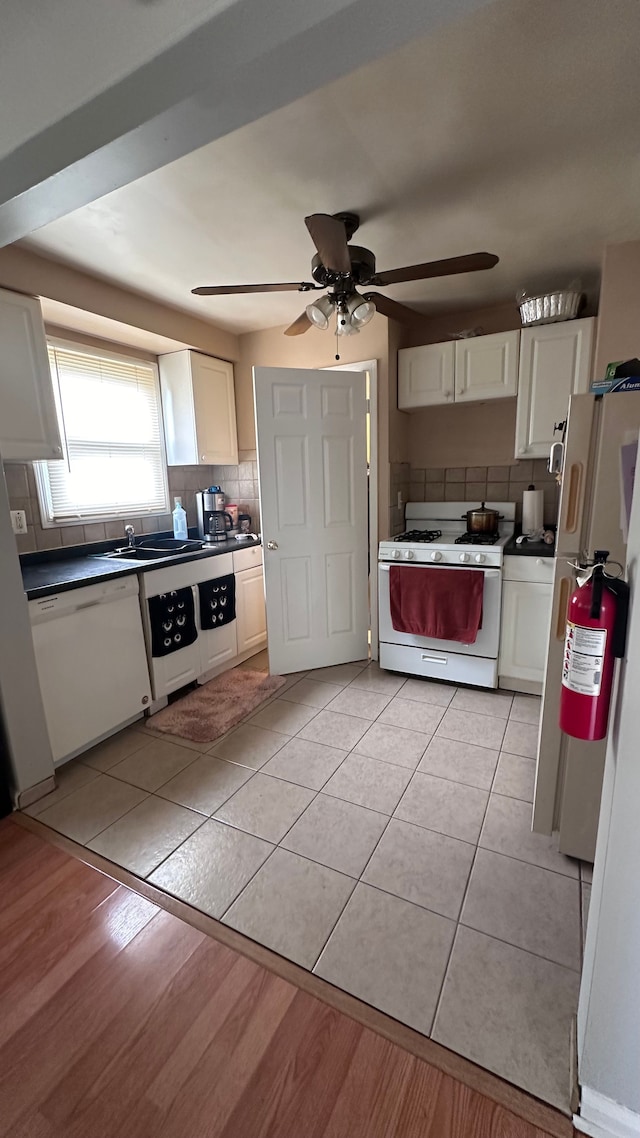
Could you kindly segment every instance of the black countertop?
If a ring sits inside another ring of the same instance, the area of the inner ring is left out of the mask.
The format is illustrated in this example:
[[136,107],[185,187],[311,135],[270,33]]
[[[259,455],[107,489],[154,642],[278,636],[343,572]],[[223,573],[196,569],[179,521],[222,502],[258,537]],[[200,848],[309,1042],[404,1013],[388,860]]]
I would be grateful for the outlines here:
[[504,556],[515,556],[544,557],[553,558],[555,554],[555,542],[552,544],[548,544],[542,541],[526,541],[520,544],[516,544],[516,535],[513,536],[505,547],[504,552]]
[[[41,554],[26,554],[21,557],[23,584],[28,600],[39,599],[53,594],[115,578],[122,575],[152,572],[171,564],[179,564],[207,557],[217,556],[261,544],[260,538],[239,542],[234,539],[207,545],[202,550],[145,561],[129,561],[111,557],[104,550],[104,543],[96,543],[97,552],[87,552],[92,546],[70,547],[66,556],[62,555],[57,551],[46,551],[46,557]],[[116,542],[112,548],[119,547]]]

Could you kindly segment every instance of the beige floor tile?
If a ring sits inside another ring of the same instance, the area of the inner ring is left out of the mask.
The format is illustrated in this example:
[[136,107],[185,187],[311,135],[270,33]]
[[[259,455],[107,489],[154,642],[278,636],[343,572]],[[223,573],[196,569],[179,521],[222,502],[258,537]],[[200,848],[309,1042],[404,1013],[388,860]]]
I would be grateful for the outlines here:
[[224,923],[306,968],[312,968],[354,887],[354,879],[278,847],[224,916]]
[[324,707],[337,695],[343,690],[341,685],[316,681],[305,678],[296,682],[286,693],[282,698],[292,702],[301,704],[320,709]]
[[459,926],[432,1036],[436,1041],[566,1112],[569,1108],[570,1037],[571,1020],[577,1009],[579,975],[573,971],[473,930]]
[[456,925],[443,917],[360,882],[356,888],[314,970],[316,974],[424,1034],[429,1035]]
[[354,752],[414,770],[424,752],[427,738],[423,733],[376,722],[367,731],[354,748]]
[[350,686],[379,693],[391,697],[398,692],[405,682],[404,677],[380,668],[378,662],[372,662],[352,681]]
[[73,840],[84,844],[141,802],[146,796],[146,792],[119,780],[101,774],[84,786],[76,790],[57,803],[41,812],[39,820]]
[[297,737],[291,740],[264,765],[262,772],[314,790],[320,790],[346,757],[347,751],[338,749]]
[[481,747],[436,735],[430,742],[418,767],[419,771],[486,790],[490,790],[498,761],[499,751]]
[[290,736],[272,731],[249,724],[241,724],[237,729],[215,743],[208,753],[255,770],[259,769],[289,741]]
[[337,713],[323,708],[299,733],[300,737],[348,751],[354,746],[367,729],[368,725],[367,721],[355,716]]
[[510,714],[511,719],[530,724],[538,725],[541,713],[541,697],[517,694],[515,694]]
[[362,671],[365,665],[362,663],[348,664],[336,665],[325,668],[313,670],[307,675],[310,680],[325,681],[345,686],[353,681]]
[[202,755],[163,785],[157,793],[163,798],[205,815],[211,815],[233,794],[254,775],[253,770],[218,758],[212,755]]
[[315,791],[260,773],[256,774],[216,811],[215,817],[249,833],[275,843],[279,842],[314,798]]
[[495,780],[493,786],[493,792],[533,803],[536,768],[536,760],[502,752],[499,759]]
[[318,712],[315,708],[277,698],[258,712],[248,721],[254,726],[258,726],[290,736],[297,734]]
[[150,739],[165,741],[169,741],[193,751],[200,752],[204,752],[211,746],[211,742],[198,742],[179,736],[159,731],[154,728],[154,717],[152,716],[135,724],[132,729],[142,733],[147,743]]
[[151,795],[87,844],[89,848],[141,877],[146,877],[204,822],[202,815]]
[[534,759],[537,755],[537,749],[539,728],[537,724],[522,723],[516,720],[509,720],[502,744],[502,749],[511,754]]
[[440,736],[489,748],[500,750],[507,724],[506,720],[496,717],[448,708],[437,729],[436,734]]
[[473,844],[477,843],[488,799],[488,793],[480,789],[422,773],[416,773],[394,813],[397,818]]
[[585,882],[581,883],[581,919],[582,939],[583,947],[586,937],[587,927],[591,895],[591,885]]
[[380,722],[421,732],[430,736],[434,733],[444,713],[443,707],[412,700],[404,699],[397,695],[380,715]]
[[392,818],[377,847],[362,878],[365,882],[457,921],[476,849],[474,845]]
[[26,808],[23,812],[35,818],[51,806],[61,801],[74,791],[87,784],[97,777],[98,771],[73,760],[55,769],[56,789]]
[[127,728],[85,752],[78,758],[82,763],[103,772],[108,770],[129,755],[143,747],[146,741],[141,732],[132,728]]
[[324,787],[324,793],[388,815],[392,814],[413,773],[405,768],[354,753],[349,755]]
[[461,918],[463,924],[575,970],[580,969],[580,886],[578,880],[480,848],[477,853]]
[[171,742],[163,740],[149,740],[144,746],[111,768],[109,773],[113,776],[152,793],[191,763],[197,759],[196,753]]
[[360,876],[388,821],[388,816],[327,795],[319,794],[285,837],[281,843],[284,848],[353,877]]
[[481,847],[574,877],[578,877],[578,862],[558,852],[556,837],[531,832],[531,805],[525,802],[492,793],[479,842]]
[[356,716],[370,721],[375,720],[387,705],[392,697],[390,693],[384,694],[350,685],[334,698],[328,706],[328,710],[335,712]]
[[273,849],[271,844],[215,820],[208,820],[148,877],[152,883],[212,916],[219,918],[261,866]]
[[446,708],[451,702],[457,690],[455,686],[447,685],[417,678],[406,680],[399,693],[403,699],[408,699]]
[[238,666],[245,670],[260,671],[270,674],[268,650],[266,648],[255,654]]
[[500,718],[508,719],[513,699],[513,695],[490,690],[479,691],[468,688],[459,688],[451,703],[452,709],[479,713]]

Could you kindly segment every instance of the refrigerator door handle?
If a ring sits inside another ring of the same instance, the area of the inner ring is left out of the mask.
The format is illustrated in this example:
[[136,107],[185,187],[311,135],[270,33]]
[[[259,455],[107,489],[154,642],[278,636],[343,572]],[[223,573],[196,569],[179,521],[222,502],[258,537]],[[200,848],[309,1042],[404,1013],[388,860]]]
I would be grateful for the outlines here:
[[580,496],[583,483],[584,468],[582,463],[573,463],[569,469],[566,518],[564,529],[566,533],[573,534],[577,532],[579,521]]
[[556,618],[556,627],[555,634],[558,641],[564,642],[566,631],[566,623],[571,582],[569,578],[565,577],[560,579],[559,585],[558,608]]

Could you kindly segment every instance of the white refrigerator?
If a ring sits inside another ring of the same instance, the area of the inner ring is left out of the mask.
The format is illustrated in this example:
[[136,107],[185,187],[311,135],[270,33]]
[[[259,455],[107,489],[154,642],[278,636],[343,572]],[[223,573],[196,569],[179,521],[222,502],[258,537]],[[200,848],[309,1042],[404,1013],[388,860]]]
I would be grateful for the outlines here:
[[626,564],[626,543],[622,525],[621,446],[637,440],[640,427],[640,392],[602,395],[576,395],[571,397],[565,438],[553,584],[553,597],[539,736],[532,830],[547,834],[558,831],[561,852],[592,862],[594,854],[607,740],[585,743],[562,734],[558,725],[567,602],[576,585],[575,572],[569,563],[585,556],[592,557],[595,548],[610,550],[610,559]]

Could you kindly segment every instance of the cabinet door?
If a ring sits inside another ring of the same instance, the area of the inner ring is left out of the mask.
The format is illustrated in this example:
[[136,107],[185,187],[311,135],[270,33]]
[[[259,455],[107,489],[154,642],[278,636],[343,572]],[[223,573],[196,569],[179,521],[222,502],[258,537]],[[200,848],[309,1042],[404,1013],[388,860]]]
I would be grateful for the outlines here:
[[456,341],[455,346],[455,402],[478,401],[504,397],[512,397],[517,395],[519,330]]
[[37,299],[0,289],[0,453],[3,459],[23,461],[62,458],[62,449],[40,304]]
[[191,352],[191,368],[195,419],[198,453],[197,463],[211,465],[229,464],[234,466],[238,461],[237,436],[233,368],[232,364],[197,353]]
[[266,617],[263,572],[262,565],[236,573],[236,582],[237,646],[239,655],[252,649],[259,650],[266,644]]
[[398,409],[408,409],[452,402],[454,397],[454,365],[455,345],[453,341],[446,343],[427,345],[414,348],[402,349],[398,352]]
[[543,684],[549,629],[552,594],[552,584],[536,584],[525,581],[503,581],[502,612],[499,670],[500,677],[526,680]]
[[521,333],[515,457],[547,457],[554,438],[554,424],[567,418],[570,395],[589,391],[594,325],[594,318],[590,318],[522,329]]
[[198,642],[200,646],[201,674],[203,675],[228,661],[233,660],[238,653],[236,628],[237,620],[214,629],[199,630]]

